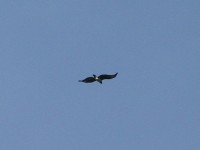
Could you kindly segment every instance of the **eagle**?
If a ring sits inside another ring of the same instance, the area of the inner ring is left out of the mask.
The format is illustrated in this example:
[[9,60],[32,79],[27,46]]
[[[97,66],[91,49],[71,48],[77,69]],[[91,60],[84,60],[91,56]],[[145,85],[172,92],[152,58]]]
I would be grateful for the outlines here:
[[90,83],[94,82],[95,81],[100,82],[98,83],[102,84],[102,80],[108,79],[112,79],[116,77],[118,73],[117,73],[113,75],[103,74],[98,76],[97,77],[94,73],[92,77],[88,77],[82,80],[79,80],[79,82]]

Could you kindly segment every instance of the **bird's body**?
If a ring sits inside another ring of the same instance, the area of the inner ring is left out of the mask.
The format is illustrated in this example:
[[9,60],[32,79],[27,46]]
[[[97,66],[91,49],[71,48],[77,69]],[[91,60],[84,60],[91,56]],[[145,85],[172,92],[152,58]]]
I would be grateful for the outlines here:
[[111,75],[103,74],[99,76],[93,75],[93,77],[88,77],[82,80],[79,80],[79,82],[90,83],[94,82],[95,81],[96,81],[102,84],[102,80],[108,79],[112,79],[116,77],[118,73],[117,73],[113,75]]

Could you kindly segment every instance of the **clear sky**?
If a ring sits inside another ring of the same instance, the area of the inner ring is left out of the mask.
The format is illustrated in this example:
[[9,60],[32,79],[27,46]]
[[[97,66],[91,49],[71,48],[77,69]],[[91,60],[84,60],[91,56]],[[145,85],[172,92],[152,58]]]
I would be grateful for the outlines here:
[[[0,150],[7,150],[200,150],[200,0],[69,0],[0,0],[0,7],[0,142]],[[96,82],[91,84],[80,83],[79,80],[94,74],[98,75],[103,73],[112,74],[119,73],[115,79],[104,81],[102,85]]]

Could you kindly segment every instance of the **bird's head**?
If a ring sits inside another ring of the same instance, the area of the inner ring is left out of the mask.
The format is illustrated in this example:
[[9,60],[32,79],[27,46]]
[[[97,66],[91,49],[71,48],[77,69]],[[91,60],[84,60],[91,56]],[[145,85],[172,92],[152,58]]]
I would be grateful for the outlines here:
[[96,80],[98,77],[94,74],[93,75],[93,76]]
[[96,76],[97,75],[93,74],[93,77],[96,78]]

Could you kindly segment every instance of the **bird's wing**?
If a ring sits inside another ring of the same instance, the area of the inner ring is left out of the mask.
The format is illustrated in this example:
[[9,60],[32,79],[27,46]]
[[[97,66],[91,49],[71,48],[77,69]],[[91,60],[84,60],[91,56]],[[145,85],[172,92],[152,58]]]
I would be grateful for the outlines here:
[[99,76],[97,77],[102,80],[107,79],[112,79],[116,77],[118,73],[117,73],[113,75],[111,75],[103,74]]
[[94,82],[96,80],[92,77],[88,77],[83,80],[81,80],[82,82],[89,83]]

